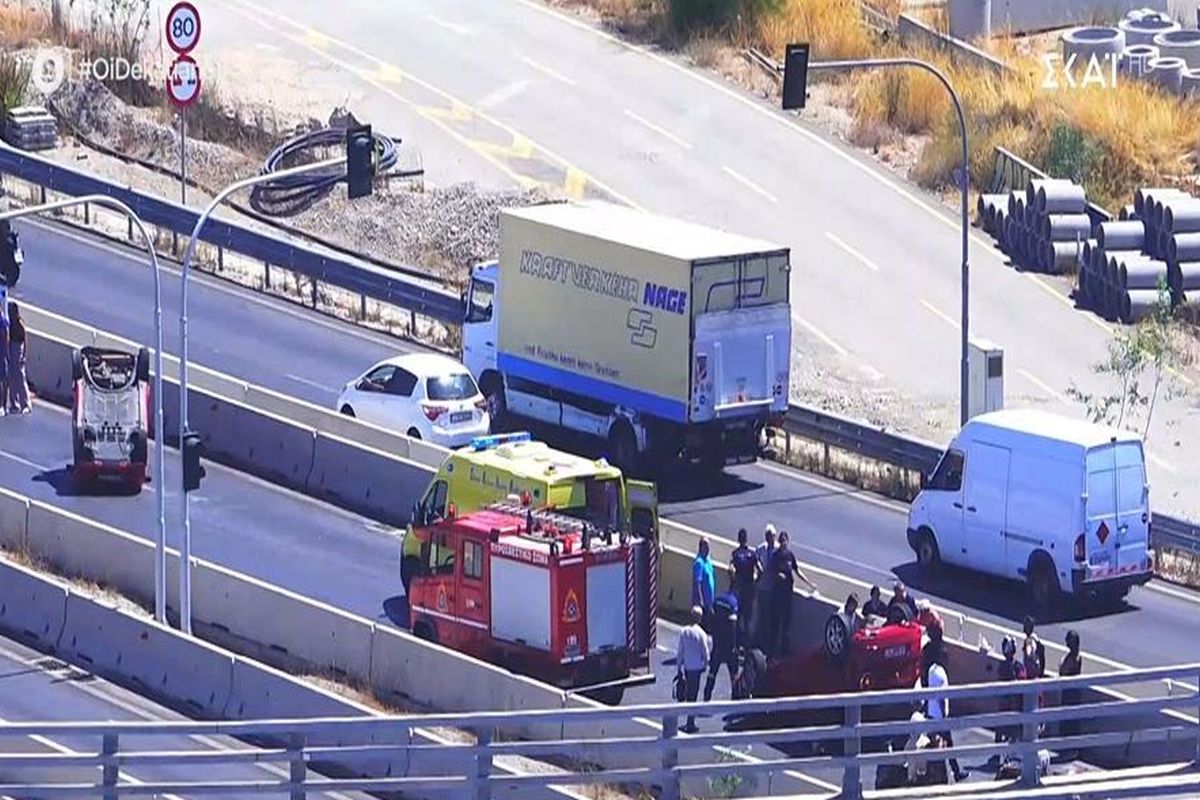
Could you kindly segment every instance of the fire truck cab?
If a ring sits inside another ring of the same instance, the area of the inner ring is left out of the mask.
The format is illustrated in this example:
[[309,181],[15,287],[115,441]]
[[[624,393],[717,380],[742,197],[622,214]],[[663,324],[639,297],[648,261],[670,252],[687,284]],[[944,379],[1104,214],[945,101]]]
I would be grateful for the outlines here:
[[584,691],[606,702],[618,702],[626,686],[653,681],[649,657],[655,645],[654,609],[658,551],[654,542],[565,515],[535,509],[514,499],[508,503],[493,505],[467,515],[447,517],[411,531],[420,550],[420,566],[410,580],[408,600],[412,630],[418,636],[565,689]]

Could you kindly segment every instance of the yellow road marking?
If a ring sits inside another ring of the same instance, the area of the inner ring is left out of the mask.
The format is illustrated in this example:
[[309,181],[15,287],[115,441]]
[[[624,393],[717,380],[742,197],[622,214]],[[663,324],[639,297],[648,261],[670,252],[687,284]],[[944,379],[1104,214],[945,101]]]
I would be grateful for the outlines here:
[[587,185],[590,178],[582,171],[572,166],[567,168],[567,173],[564,185],[564,190],[569,197],[577,199],[583,197]]

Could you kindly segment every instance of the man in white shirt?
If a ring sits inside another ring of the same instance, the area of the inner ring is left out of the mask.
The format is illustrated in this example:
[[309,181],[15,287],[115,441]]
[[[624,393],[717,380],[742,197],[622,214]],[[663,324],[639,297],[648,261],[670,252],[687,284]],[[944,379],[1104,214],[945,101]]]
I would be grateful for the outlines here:
[[[948,676],[944,666],[945,658],[944,645],[940,644],[931,648],[930,664],[926,677],[926,687],[931,688],[945,688],[949,686]],[[944,696],[934,695],[926,701],[925,716],[931,720],[945,720],[949,715],[948,701]],[[966,780],[967,772],[961,768],[956,758],[951,757],[948,761],[957,783]],[[947,747],[954,747],[951,731],[947,729],[936,733],[945,743]]]
[[[698,606],[692,608],[692,623],[681,630],[679,635],[676,658],[677,668],[684,681],[684,696],[681,702],[694,702],[698,698],[701,676],[707,670],[712,647],[711,640],[701,625],[705,610]],[[698,730],[693,716],[689,716],[686,723],[680,730],[687,733],[694,733]]]

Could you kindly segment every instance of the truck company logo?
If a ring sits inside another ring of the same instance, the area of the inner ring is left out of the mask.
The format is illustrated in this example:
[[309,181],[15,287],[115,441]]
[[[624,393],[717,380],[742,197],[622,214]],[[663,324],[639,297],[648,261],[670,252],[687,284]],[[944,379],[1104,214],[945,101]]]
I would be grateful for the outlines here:
[[627,326],[631,332],[630,339],[631,343],[640,347],[651,348],[655,346],[657,338],[657,330],[653,325],[653,314],[643,309],[637,308],[630,308],[627,317]]
[[564,604],[562,619],[564,623],[574,623],[579,621],[581,617],[578,599],[574,589],[569,589]]
[[490,548],[490,552],[495,555],[521,561],[532,564],[545,566],[549,564],[549,559],[546,554],[532,549],[520,548],[509,544],[492,542]]
[[444,612],[447,610],[448,604],[447,591],[444,584],[439,584],[436,600],[436,605],[438,610]]
[[688,295],[686,291],[667,287],[648,282],[644,286],[643,299],[644,305],[661,309],[681,315],[685,313]]

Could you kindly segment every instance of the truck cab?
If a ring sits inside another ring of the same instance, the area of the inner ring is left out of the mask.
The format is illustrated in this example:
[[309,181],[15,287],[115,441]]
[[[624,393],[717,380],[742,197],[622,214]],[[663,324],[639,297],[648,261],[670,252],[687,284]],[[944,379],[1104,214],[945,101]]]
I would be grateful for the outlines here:
[[618,701],[626,685],[653,681],[648,658],[655,644],[652,607],[654,592],[637,592],[634,587],[655,582],[653,562],[640,557],[654,550],[651,543],[615,529],[525,505],[513,498],[460,517],[453,514],[412,531],[421,558],[407,592],[412,631],[420,637],[566,689],[588,691],[601,700]]

